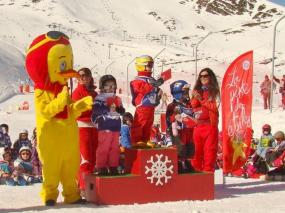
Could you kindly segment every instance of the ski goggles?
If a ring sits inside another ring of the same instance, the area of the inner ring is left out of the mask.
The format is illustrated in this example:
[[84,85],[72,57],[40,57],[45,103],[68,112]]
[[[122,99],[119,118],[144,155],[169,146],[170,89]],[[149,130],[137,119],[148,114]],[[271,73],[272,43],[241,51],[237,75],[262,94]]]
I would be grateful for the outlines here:
[[66,38],[64,39],[69,40],[69,37],[63,33],[58,31],[49,31],[49,32],[45,34],[45,38],[37,43],[33,46],[28,49],[27,54],[27,55],[34,50],[42,46],[48,42],[51,41],[57,41],[61,39],[62,38]]
[[68,41],[69,39],[69,37],[65,34],[59,31],[48,31],[50,32],[46,33],[46,37],[53,40],[58,40],[63,37],[67,39]]

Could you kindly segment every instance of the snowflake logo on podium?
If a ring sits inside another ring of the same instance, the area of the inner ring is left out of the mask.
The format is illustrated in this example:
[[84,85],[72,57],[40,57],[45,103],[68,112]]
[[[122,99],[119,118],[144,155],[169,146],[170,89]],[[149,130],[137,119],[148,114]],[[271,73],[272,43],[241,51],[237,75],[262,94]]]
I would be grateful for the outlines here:
[[[150,180],[151,183],[155,183],[153,182],[156,181],[155,184],[156,186],[161,185],[168,183],[168,180],[172,178],[171,174],[173,174],[173,166],[171,160],[168,159],[168,156],[164,156],[163,154],[155,154],[156,160],[154,160],[154,156],[151,156],[150,160],[149,160],[146,162],[151,164],[151,167],[145,166],[146,171],[145,172],[146,175],[151,174],[151,176],[148,176],[147,179]],[[170,164],[169,166],[167,165]],[[164,162],[163,160],[164,158]]]

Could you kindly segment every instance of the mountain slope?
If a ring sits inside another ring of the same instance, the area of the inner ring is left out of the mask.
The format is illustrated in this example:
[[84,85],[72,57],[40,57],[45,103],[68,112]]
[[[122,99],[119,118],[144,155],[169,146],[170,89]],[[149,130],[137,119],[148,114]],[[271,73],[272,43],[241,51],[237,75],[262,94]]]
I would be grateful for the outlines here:
[[251,0],[197,0],[196,2],[198,10],[199,11],[204,8],[205,8],[206,11],[210,13],[215,14],[226,16],[233,15],[241,15],[248,14],[253,19],[257,19],[259,20],[267,18],[272,18],[276,15],[280,15],[282,12],[276,8],[271,6],[272,5],[265,4],[267,3],[263,1]]

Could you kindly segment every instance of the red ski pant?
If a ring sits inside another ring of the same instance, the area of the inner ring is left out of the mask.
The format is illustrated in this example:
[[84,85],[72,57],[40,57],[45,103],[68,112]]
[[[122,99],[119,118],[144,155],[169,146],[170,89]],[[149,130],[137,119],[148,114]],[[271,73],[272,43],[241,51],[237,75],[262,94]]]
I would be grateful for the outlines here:
[[118,167],[119,163],[120,150],[119,145],[119,140],[120,132],[104,131],[103,129],[102,131],[98,131],[98,147],[96,153],[96,168],[98,169],[112,167]]
[[264,93],[263,96],[264,109],[269,109],[270,105],[270,93]]
[[185,128],[181,130],[180,134],[181,140],[181,144],[185,145],[186,144],[192,143],[193,141],[193,129],[187,128]]
[[198,125],[194,128],[193,137],[194,142],[195,146],[195,153],[192,162],[193,167],[197,170],[200,171],[214,172],[214,168],[217,155],[218,141],[218,128],[209,124],[201,124],[199,125]]
[[194,149],[193,138],[193,129],[187,128],[183,128],[180,132],[179,130],[179,135],[178,140],[174,141],[176,140],[173,141],[176,146],[178,154],[178,159],[181,160],[185,160],[189,158],[193,158],[195,147]]
[[282,106],[284,110],[285,108],[285,93],[282,93]]
[[79,185],[80,189],[85,189],[85,185],[84,178],[86,174],[89,174],[93,172],[95,167],[96,155],[96,151],[98,143],[98,133],[96,128],[79,127],[80,149],[80,159],[79,180]]
[[142,107],[137,107],[135,112],[133,124],[131,130],[131,143],[134,144],[135,144],[139,142],[146,142],[150,140],[151,131],[154,119],[154,107],[146,107],[140,106]]

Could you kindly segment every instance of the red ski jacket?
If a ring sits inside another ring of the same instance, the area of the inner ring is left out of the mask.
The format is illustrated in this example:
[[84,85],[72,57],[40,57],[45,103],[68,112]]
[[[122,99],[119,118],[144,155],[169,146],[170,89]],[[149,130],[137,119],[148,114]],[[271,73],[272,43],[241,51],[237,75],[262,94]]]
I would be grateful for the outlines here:
[[217,126],[218,124],[218,118],[219,114],[217,104],[215,99],[211,100],[209,99],[209,95],[207,90],[205,91],[198,91],[202,98],[202,100],[199,100],[193,97],[191,100],[191,104],[195,115],[196,120],[197,118],[198,124],[201,123],[209,122],[212,126]]

